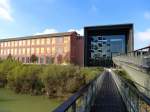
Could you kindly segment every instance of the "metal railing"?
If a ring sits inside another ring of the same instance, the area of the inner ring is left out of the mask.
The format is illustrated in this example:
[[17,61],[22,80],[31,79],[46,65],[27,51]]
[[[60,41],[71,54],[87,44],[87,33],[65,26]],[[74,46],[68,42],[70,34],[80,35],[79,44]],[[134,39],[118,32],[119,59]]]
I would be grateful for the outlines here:
[[142,68],[150,71],[150,46],[147,47],[133,51],[126,54],[121,54],[113,57],[113,62],[117,64],[120,62],[124,62],[125,63],[134,65],[134,66]]
[[116,83],[120,93],[124,101],[129,112],[150,112],[150,98],[149,98],[138,90],[136,87],[137,86],[132,85],[129,83],[124,79],[120,76],[119,76],[112,72],[113,78],[114,79]]
[[104,73],[103,73],[97,77],[93,80],[83,87],[77,92],[70,97],[69,99],[64,102],[52,112],[90,112],[92,106],[94,102],[95,98],[101,87],[103,79]]

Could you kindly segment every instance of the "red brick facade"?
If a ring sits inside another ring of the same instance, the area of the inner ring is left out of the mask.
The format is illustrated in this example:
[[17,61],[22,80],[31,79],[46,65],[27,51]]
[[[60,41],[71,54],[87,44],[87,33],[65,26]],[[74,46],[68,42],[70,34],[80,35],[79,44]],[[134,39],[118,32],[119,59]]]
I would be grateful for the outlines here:
[[10,55],[15,59],[23,62],[24,63],[31,63],[30,58],[32,55],[36,55],[38,59],[36,63],[41,64],[48,64],[52,63],[57,64],[67,63],[71,63],[82,66],[83,64],[83,38],[80,36],[75,32],[68,32],[64,33],[49,34],[33,36],[18,38],[6,39],[0,40],[0,58],[4,59],[8,57],[8,55]]

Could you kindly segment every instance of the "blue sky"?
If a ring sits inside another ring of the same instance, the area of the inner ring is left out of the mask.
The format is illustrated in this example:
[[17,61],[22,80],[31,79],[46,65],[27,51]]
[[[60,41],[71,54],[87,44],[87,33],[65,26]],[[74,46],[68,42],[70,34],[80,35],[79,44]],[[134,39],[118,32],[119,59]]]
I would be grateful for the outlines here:
[[24,36],[37,34],[48,33],[58,32],[69,31],[75,30],[83,35],[83,27],[85,26],[96,25],[113,24],[130,23],[134,23],[135,45],[135,49],[150,45],[150,0],[0,0],[0,38],[4,38],[20,36]]

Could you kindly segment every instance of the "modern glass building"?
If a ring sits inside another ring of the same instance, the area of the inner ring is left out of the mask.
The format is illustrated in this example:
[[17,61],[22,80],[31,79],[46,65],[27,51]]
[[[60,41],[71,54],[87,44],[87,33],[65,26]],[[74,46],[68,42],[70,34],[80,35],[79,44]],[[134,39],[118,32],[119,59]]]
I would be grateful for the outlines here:
[[85,30],[85,38],[84,61],[84,65],[87,66],[111,66],[112,64],[112,57],[115,55],[122,53],[126,53],[133,50],[133,25],[131,24],[123,24],[121,25],[115,25],[99,26],[85,27],[84,32]]

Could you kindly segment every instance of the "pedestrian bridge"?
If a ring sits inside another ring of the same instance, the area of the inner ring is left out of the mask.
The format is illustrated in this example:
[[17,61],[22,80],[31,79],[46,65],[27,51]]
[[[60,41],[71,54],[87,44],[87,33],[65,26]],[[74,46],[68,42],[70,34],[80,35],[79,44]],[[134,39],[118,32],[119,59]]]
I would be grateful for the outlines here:
[[106,71],[92,81],[88,84],[86,85],[73,95],[66,101],[53,111],[54,112],[150,112],[150,98],[149,98],[141,92],[134,86],[130,84],[125,80],[121,77],[117,75],[115,75],[115,73],[110,70],[106,70]]
[[125,55],[120,54],[120,55],[113,57],[114,64],[118,66],[116,67],[120,67],[124,69],[129,74],[132,79],[134,83],[134,84],[129,83],[129,82],[122,77],[118,75],[115,74],[112,69],[107,69],[93,80],[83,87],[77,92],[59,106],[52,112],[150,112],[150,47],[145,47],[147,48],[140,49],[129,53]]

